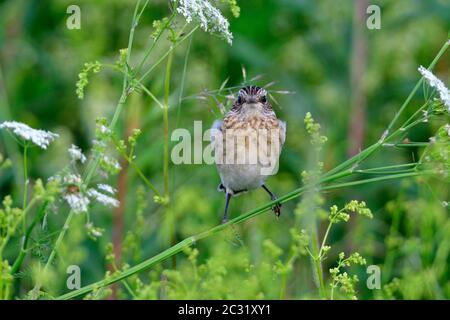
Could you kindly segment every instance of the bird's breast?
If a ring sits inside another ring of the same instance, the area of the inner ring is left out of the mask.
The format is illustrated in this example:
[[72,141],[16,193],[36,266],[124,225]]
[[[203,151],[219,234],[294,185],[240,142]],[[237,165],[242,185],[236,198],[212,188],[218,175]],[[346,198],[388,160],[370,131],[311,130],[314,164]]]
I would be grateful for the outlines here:
[[222,125],[222,139],[215,144],[216,162],[221,178],[223,185],[228,189],[234,191],[255,189],[261,186],[264,182],[268,175],[273,174],[270,170],[276,167],[281,149],[279,129],[279,122],[276,118],[246,117],[232,116],[234,117],[226,117]]

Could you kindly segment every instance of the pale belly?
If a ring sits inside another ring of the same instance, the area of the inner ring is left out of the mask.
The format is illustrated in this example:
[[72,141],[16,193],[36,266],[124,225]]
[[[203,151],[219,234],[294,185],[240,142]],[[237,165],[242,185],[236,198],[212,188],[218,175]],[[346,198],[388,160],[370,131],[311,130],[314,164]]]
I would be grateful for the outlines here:
[[[229,159],[235,161],[227,161],[225,156],[223,163],[217,163],[218,171],[220,175],[222,184],[225,188],[227,192],[232,193],[247,191],[261,187],[269,176],[275,174],[278,168],[278,162],[279,152],[274,154],[272,157],[262,156],[259,154],[253,154],[254,158],[250,158],[248,150],[242,145],[238,145],[235,159]],[[238,160],[238,155],[244,156]]]
[[280,134],[277,130],[274,135],[272,131],[269,132],[270,127],[263,125],[256,125],[256,128],[261,128],[265,130],[252,129],[249,125],[250,121],[236,128],[222,129],[222,135],[220,139],[215,140],[215,146],[216,164],[220,175],[222,184],[227,193],[233,194],[238,192],[249,191],[261,187],[269,176],[277,173],[279,156],[281,151],[280,138]]
[[261,175],[261,170],[263,169],[260,165],[232,164],[223,164],[217,166],[219,173],[221,178],[222,184],[226,189],[227,192],[232,193],[252,190],[261,187],[264,183],[268,176],[266,175]]

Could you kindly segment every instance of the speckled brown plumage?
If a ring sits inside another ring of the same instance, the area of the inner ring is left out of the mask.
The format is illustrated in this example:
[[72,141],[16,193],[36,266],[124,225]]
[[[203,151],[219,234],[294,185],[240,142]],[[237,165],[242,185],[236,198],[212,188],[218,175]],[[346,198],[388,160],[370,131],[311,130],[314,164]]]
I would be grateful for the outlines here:
[[[262,187],[270,194],[272,199],[276,198],[264,184],[268,176],[274,174],[271,168],[277,168],[278,160],[285,137],[286,127],[285,123],[279,120],[267,99],[267,92],[262,88],[251,86],[240,90],[238,97],[232,108],[222,120],[214,124],[213,128],[220,130],[221,136],[215,138],[215,147],[217,166],[221,179],[220,190],[225,191],[227,198],[224,220],[228,219],[227,214],[228,203],[232,195]],[[280,211],[280,205],[275,205],[274,210],[278,217]],[[273,139],[277,142],[274,146]]]

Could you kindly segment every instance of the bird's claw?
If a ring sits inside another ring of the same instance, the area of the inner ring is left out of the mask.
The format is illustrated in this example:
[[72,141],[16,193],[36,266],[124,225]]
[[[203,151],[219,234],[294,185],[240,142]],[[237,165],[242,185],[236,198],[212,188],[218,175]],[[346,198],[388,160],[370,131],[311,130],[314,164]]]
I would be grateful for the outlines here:
[[[278,219],[281,214],[281,207],[282,207],[281,203],[277,203],[272,207],[272,211],[275,213],[276,219],[277,217]],[[272,199],[275,200],[277,199]]]

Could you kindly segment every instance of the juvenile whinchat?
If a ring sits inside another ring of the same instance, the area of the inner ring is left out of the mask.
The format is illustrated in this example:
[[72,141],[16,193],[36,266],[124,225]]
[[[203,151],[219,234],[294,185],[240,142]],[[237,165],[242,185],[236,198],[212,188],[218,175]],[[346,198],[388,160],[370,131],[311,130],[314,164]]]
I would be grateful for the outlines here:
[[[221,180],[218,190],[226,193],[226,202],[222,222],[228,221],[228,209],[231,197],[261,187],[270,195],[271,201],[278,198],[266,187],[265,182],[269,175],[274,175],[278,168],[278,162],[282,147],[285,141],[286,133],[286,123],[278,119],[269,102],[266,89],[255,86],[246,86],[240,90],[231,110],[226,115],[223,121],[218,120],[214,122],[212,129],[212,135],[211,139],[214,145],[216,163]],[[281,212],[281,204],[277,203],[272,209],[278,218]]]

